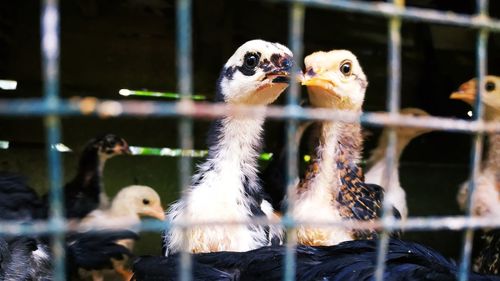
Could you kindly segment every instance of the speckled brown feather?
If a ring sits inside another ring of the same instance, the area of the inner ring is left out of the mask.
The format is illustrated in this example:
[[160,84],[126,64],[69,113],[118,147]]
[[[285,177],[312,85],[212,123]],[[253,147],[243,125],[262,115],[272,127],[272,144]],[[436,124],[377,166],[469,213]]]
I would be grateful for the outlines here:
[[493,274],[498,275],[500,271],[500,230],[496,229],[485,232],[482,237],[484,244],[482,249],[479,255],[475,260],[474,265],[474,270],[480,273],[487,274]]
[[[363,140],[361,134],[360,125],[355,123],[344,123],[340,128],[338,143],[338,150],[335,159],[336,167],[332,167],[332,170],[337,170],[341,182],[340,189],[336,190],[332,186],[332,192],[336,192],[333,197],[337,201],[332,203],[332,207],[337,207],[342,218],[347,219],[367,221],[378,218],[382,207],[383,193],[383,189],[378,186],[364,183],[364,175],[362,169],[358,166]],[[310,184],[320,171],[319,164],[321,160],[320,155],[316,155],[312,162],[308,166],[304,177],[299,183],[297,192],[300,194],[310,188]],[[351,234],[352,239],[371,239],[376,238],[377,234],[375,230],[353,230]],[[323,138],[320,143],[325,141]]]

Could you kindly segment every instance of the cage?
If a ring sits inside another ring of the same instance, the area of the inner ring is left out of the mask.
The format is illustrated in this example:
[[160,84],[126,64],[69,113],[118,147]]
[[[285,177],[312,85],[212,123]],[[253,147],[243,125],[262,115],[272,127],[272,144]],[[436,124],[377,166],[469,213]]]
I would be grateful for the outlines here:
[[[470,269],[474,229],[499,226],[498,220],[472,217],[470,207],[465,215],[456,204],[457,187],[468,178],[478,177],[485,133],[498,132],[499,124],[483,122],[480,98],[472,111],[466,104],[450,101],[448,97],[463,82],[476,76],[482,85],[487,73],[497,74],[500,23],[498,3],[484,0],[470,1],[396,0],[387,2],[334,0],[216,1],[165,0],[151,1],[108,1],[82,0],[71,2],[45,0],[40,2],[5,1],[0,4],[0,80],[0,125],[1,169],[24,173],[40,194],[50,192],[51,214],[50,219],[30,224],[3,220],[0,233],[7,235],[42,233],[51,235],[54,255],[54,280],[65,280],[64,234],[71,229],[64,218],[62,186],[73,176],[79,153],[87,140],[103,132],[113,132],[125,137],[137,154],[109,161],[103,176],[107,192],[114,195],[121,187],[133,184],[151,185],[160,194],[165,207],[180,196],[180,191],[188,186],[196,166],[206,154],[205,138],[211,120],[239,110],[254,115],[252,108],[241,108],[209,103],[214,97],[215,82],[226,59],[245,41],[256,38],[285,43],[293,52],[299,68],[303,67],[303,56],[318,50],[349,49],[356,54],[368,76],[369,84],[361,116],[329,114],[299,105],[307,91],[294,84],[266,112],[264,151],[276,154],[277,149],[286,146],[288,155],[288,193],[303,172],[304,156],[312,152],[301,148],[294,138],[300,121],[354,120],[376,133],[366,138],[364,160],[375,144],[382,127],[409,126],[435,130],[412,141],[401,159],[400,172],[401,185],[406,189],[410,216],[405,222],[391,220],[388,207],[378,223],[382,230],[377,268],[377,280],[383,280],[384,256],[387,250],[388,231],[398,228],[405,228],[404,238],[421,242],[460,262],[459,280],[466,280]],[[139,225],[142,236],[135,249],[138,254],[160,254],[160,232],[165,229],[165,222],[146,220]],[[435,118],[400,118],[399,109],[408,106],[424,108]],[[395,166],[396,135],[390,133],[386,165]],[[292,249],[287,256],[283,280],[294,280],[294,257]],[[281,223],[289,229],[296,227],[296,223],[286,212]],[[182,268],[181,280],[190,280],[188,261]],[[262,171],[269,163],[264,157],[259,163]],[[65,151],[61,144],[73,150]]]

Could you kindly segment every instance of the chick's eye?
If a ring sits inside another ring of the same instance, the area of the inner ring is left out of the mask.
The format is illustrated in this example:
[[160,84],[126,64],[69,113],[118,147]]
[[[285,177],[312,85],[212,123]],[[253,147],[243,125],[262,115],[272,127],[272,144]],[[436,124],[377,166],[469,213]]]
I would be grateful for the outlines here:
[[256,67],[259,61],[259,57],[255,54],[249,54],[251,55],[247,55],[244,60],[244,63],[247,68],[252,69]]
[[345,62],[343,63],[342,63],[340,67],[340,71],[346,76],[350,76],[352,72],[352,66],[351,62]]
[[143,199],[142,201],[144,205],[147,205],[151,202],[147,199]]
[[490,81],[488,81],[485,86],[486,91],[490,92],[495,90],[496,86],[495,83],[494,83]]

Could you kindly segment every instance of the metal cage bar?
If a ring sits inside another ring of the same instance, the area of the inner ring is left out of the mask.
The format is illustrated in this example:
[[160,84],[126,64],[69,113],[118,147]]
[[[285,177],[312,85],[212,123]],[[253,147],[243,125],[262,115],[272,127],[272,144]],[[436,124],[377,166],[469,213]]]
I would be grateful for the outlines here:
[[[181,95],[181,103],[191,103],[190,97],[193,92],[192,57],[192,32],[191,28],[192,22],[191,16],[192,12],[192,0],[176,0],[176,6],[177,25],[176,28],[176,45],[177,75],[178,91]],[[181,117],[179,121],[179,140],[181,149],[193,149],[193,139],[192,132],[193,128],[192,119],[185,117]],[[185,190],[189,187],[191,180],[191,158],[187,157],[180,157],[179,162],[180,179],[179,180],[181,191]],[[179,276],[181,281],[190,281],[192,278],[192,261],[191,256],[187,251],[182,251],[180,259]],[[186,228],[183,228],[183,235],[187,236]]]
[[[286,194],[289,199],[284,216],[284,220],[290,223],[284,225],[286,232],[286,244],[285,265],[283,277],[283,281],[291,281],[295,280],[296,263],[295,250],[297,239],[295,229],[293,226],[293,217],[292,212],[294,208],[294,203],[295,199],[294,192],[295,185],[298,178],[298,144],[295,136],[297,128],[297,120],[291,119],[287,121],[287,129],[286,133],[287,141],[287,187]],[[303,51],[303,38],[305,11],[305,7],[299,3],[293,3],[289,9],[289,45],[294,56],[298,58],[293,68],[292,73],[297,73],[301,68],[301,59]],[[290,111],[294,110],[299,106],[298,103],[300,96],[300,88],[298,84],[292,83],[288,91],[288,102],[287,106]]]
[[[62,173],[61,156],[59,152],[55,149],[55,145],[60,142],[61,136],[61,124],[60,119],[56,114],[46,115],[44,121],[46,136],[46,147],[48,162],[49,187],[50,213],[49,223],[54,226],[54,230],[51,234],[52,250],[53,254],[54,276],[54,280],[65,280],[65,249],[64,245],[65,237],[65,233],[61,226],[65,224],[64,217],[62,189]],[[59,27],[59,4],[57,0],[44,0],[41,9],[41,44],[44,86],[44,101],[47,106],[51,108],[57,108],[59,105],[59,56],[60,52]]]
[[[487,74],[487,50],[488,30],[482,28],[478,30],[476,45],[476,70],[478,79],[477,88],[477,95],[474,108],[475,108],[475,119],[479,120],[483,119],[484,111],[484,107],[481,102],[483,92],[484,92],[485,77]],[[484,133],[479,132],[472,137],[472,144],[470,164],[470,177],[469,190],[467,199],[466,212],[467,216],[472,216],[473,206],[473,200],[472,200],[479,175],[481,159],[483,148]],[[471,257],[473,238],[474,234],[473,229],[465,228],[464,241],[462,250],[462,254],[458,279],[461,281],[467,281],[471,265],[470,261]],[[477,9],[478,17],[487,17],[488,13],[488,0],[477,0]]]
[[[401,20],[398,16],[394,16],[389,19],[388,28],[388,93],[388,98],[386,102],[386,106],[390,115],[398,114],[400,107],[400,102],[401,66]],[[386,153],[386,168],[384,185],[386,191],[382,206],[383,210],[381,218],[382,222],[393,220],[393,202],[390,201],[393,190],[391,187],[394,180],[392,176],[392,171],[396,164],[396,155],[397,137],[394,128],[390,128],[389,134],[388,145]],[[390,234],[384,227],[379,239],[377,257],[377,265],[375,273],[375,281],[384,281],[385,261],[389,244]],[[404,0],[393,0],[392,3],[399,7],[404,7]]]
[[[287,193],[291,195],[297,175],[297,148],[293,138],[298,120],[338,120],[376,126],[392,126],[397,125],[474,133],[473,146],[471,153],[471,178],[467,216],[455,217],[420,218],[413,217],[404,222],[391,219],[391,202],[384,202],[384,213],[381,221],[351,224],[353,222],[324,223],[294,221],[289,214],[290,209],[282,220],[277,222],[257,218],[252,224],[281,224],[289,230],[300,224],[327,225],[340,225],[355,228],[375,228],[384,230],[379,248],[376,278],[383,281],[384,260],[387,248],[387,232],[397,229],[415,230],[466,229],[459,279],[467,281],[470,264],[470,254],[472,239],[472,229],[487,227],[500,227],[500,222],[493,218],[471,218],[470,212],[475,184],[478,173],[484,133],[500,132],[500,123],[485,123],[481,118],[483,110],[478,96],[476,103],[476,121],[467,121],[433,117],[416,119],[398,114],[401,76],[400,41],[401,20],[405,20],[459,26],[478,30],[477,45],[477,61],[478,93],[483,91],[482,85],[487,71],[487,45],[489,32],[500,32],[500,20],[488,17],[488,0],[477,0],[477,15],[466,15],[404,6],[401,0],[394,0],[390,3],[378,2],[374,3],[340,0],[269,0],[273,2],[286,2],[290,3],[289,32],[289,43],[298,61],[302,56],[305,7],[315,7],[389,17],[389,86],[388,113],[383,114],[373,113],[356,114],[318,109],[303,109],[296,104],[300,89],[297,84],[290,87],[288,105],[284,107],[272,106],[265,111],[267,117],[288,120],[287,138],[288,154],[288,182]],[[145,116],[164,117],[181,117],[179,128],[179,140],[182,148],[192,148],[192,118],[203,117],[214,118],[229,114],[261,114],[263,109],[222,105],[195,104],[185,99],[177,103],[137,101],[104,101],[83,99],[76,101],[59,99],[59,11],[58,0],[44,0],[41,9],[41,40],[44,82],[44,97],[40,99],[0,99],[0,116],[44,116],[47,139],[48,172],[50,183],[50,218],[48,222],[35,222],[31,224],[21,224],[17,222],[1,222],[0,234],[51,234],[54,257],[54,280],[65,280],[64,234],[68,231],[78,230],[65,224],[63,208],[61,155],[52,147],[61,140],[60,116],[100,116],[123,117]],[[191,0],[177,0],[177,55],[178,90],[185,98],[193,93],[191,21],[192,4]],[[293,235],[289,235],[285,265],[284,280],[294,280],[295,266],[294,252],[295,242]],[[188,228],[190,223],[174,225],[169,223],[146,221],[139,225],[140,230],[160,231],[170,227]],[[180,158],[180,188],[188,187],[190,181],[191,163],[188,158]],[[180,280],[191,280],[190,255],[185,255],[181,263]],[[394,157],[395,135],[391,134],[387,156],[389,165],[393,165]],[[225,223],[209,221],[208,225]],[[230,224],[242,224],[247,222],[234,222]]]

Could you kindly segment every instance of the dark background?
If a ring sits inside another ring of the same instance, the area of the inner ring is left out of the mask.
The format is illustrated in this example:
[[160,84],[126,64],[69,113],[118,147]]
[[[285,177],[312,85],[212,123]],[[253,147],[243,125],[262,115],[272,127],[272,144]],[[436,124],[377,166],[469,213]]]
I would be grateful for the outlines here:
[[[61,2],[61,95],[66,98],[77,96],[92,96],[109,99],[124,99],[117,94],[120,88],[176,91],[175,54],[175,0],[76,0]],[[402,107],[419,107],[436,116],[467,118],[468,105],[447,98],[461,83],[475,76],[475,32],[469,29],[405,21],[402,28]],[[195,92],[213,97],[215,82],[221,67],[238,46],[248,40],[257,38],[286,43],[288,31],[288,5],[246,0],[234,1],[194,1],[193,20],[193,60]],[[406,189],[410,214],[418,216],[460,215],[455,199],[458,185],[468,177],[470,136],[456,133],[434,132],[420,137],[411,143],[402,157],[401,172],[402,186]],[[364,107],[365,111],[380,111],[385,109],[387,87],[387,22],[385,18],[358,14],[308,8],[306,12],[304,41],[306,54],[318,50],[349,49],[357,55],[370,82]],[[40,49],[39,1],[16,1],[0,0],[0,79],[13,79],[19,82],[17,91],[0,91],[0,98],[42,97]],[[177,129],[178,123],[176,118],[123,118],[119,119],[63,118],[63,142],[77,152],[64,154],[65,179],[69,179],[75,172],[78,153],[87,140],[104,132],[113,132],[127,139],[132,146],[178,147]],[[31,185],[43,194],[47,188],[43,123],[41,118],[0,118],[0,139],[12,141],[12,149],[0,150],[0,169],[20,172],[29,176]],[[109,161],[104,174],[107,193],[112,196],[122,187],[135,183],[150,185],[160,192],[165,207],[178,196],[177,159],[151,156],[123,156]],[[460,232],[405,233],[406,238],[426,243],[453,257],[459,257],[462,236]],[[475,0],[408,0],[407,5],[471,14],[475,9]],[[500,39],[492,33],[489,42],[489,74],[500,73]],[[283,137],[279,129],[284,123],[270,120],[266,125],[266,150],[270,151]],[[160,244],[158,234],[151,234],[143,237],[138,247],[140,253],[159,254]],[[203,149],[208,124],[207,120],[195,120],[195,148]],[[490,14],[500,17],[500,4],[491,0]],[[367,151],[374,146],[378,130],[366,141]]]

